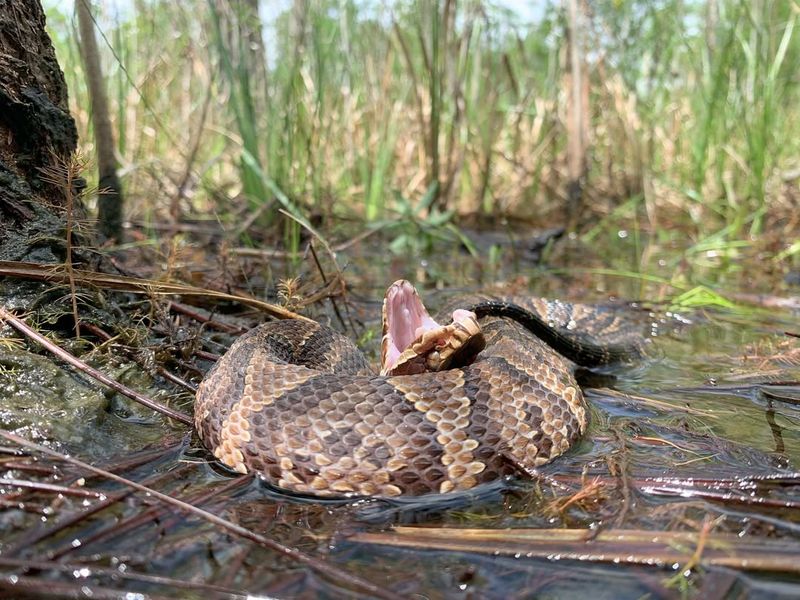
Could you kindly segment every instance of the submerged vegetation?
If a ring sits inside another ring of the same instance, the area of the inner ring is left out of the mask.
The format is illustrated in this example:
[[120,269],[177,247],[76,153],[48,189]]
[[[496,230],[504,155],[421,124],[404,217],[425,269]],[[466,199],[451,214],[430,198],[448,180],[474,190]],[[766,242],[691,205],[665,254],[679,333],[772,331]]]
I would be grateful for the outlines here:
[[[124,186],[131,199],[126,211],[133,223],[176,222],[201,215],[222,222],[231,239],[263,243],[263,230],[296,250],[300,235],[297,220],[280,217],[277,208],[330,229],[344,220],[356,224],[398,222],[404,237],[392,247],[404,252],[414,230],[433,231],[480,215],[519,218],[542,228],[565,222],[591,241],[632,233],[639,245],[631,269],[644,273],[659,254],[641,250],[644,244],[680,249],[680,262],[727,264],[767,231],[774,242],[757,251],[797,264],[798,186],[800,179],[800,85],[794,67],[800,59],[797,3],[733,0],[684,0],[575,2],[577,13],[567,11],[570,2],[530,3],[532,8],[508,9],[511,3],[402,0],[387,2],[324,1],[250,2],[136,0],[129,3],[100,3],[97,21]],[[71,107],[85,148],[91,152],[91,119],[72,15],[61,5],[50,5],[47,23],[69,86]],[[582,189],[576,206],[569,190],[577,183]],[[571,146],[571,136],[581,136],[585,143]],[[585,166],[575,173],[569,161]]]

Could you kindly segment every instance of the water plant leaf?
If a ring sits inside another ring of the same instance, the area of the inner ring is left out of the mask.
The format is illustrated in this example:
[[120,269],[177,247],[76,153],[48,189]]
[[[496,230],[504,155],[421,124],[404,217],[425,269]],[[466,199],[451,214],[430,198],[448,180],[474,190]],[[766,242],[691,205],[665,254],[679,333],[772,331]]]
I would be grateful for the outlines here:
[[672,300],[672,305],[677,308],[691,308],[718,307],[743,310],[743,308],[732,302],[720,294],[703,285],[692,288]]

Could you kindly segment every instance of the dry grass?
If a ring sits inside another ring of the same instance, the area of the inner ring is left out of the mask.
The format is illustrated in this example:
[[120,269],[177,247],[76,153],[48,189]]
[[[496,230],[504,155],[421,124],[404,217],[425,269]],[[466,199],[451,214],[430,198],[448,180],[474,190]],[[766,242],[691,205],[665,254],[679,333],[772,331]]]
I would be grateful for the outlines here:
[[[287,11],[258,16],[248,4],[193,0],[185,3],[136,3],[114,15],[106,5],[97,18],[123,178],[129,199],[127,215],[133,221],[179,220],[194,215],[212,215],[245,236],[277,221],[277,208],[306,217],[352,217],[361,222],[397,218],[398,199],[417,201],[433,189],[436,207],[460,214],[515,215],[544,224],[563,221],[568,186],[566,143],[569,118],[565,96],[565,19],[560,2],[549,4],[529,23],[487,2],[314,3],[298,0]],[[800,49],[794,27],[799,15],[795,3],[742,3],[730,0],[685,3],[674,0],[655,10],[647,2],[580,4],[584,54],[581,59],[589,81],[588,173],[579,225],[633,223],[650,234],[678,229],[684,244],[718,234],[724,242],[758,234],[798,209],[790,173],[796,168],[800,140],[791,134],[798,121],[797,80],[791,73]],[[69,15],[50,5],[48,25],[69,84],[71,105],[87,154],[92,149],[85,85]],[[298,224],[280,219],[288,246],[298,244]]]

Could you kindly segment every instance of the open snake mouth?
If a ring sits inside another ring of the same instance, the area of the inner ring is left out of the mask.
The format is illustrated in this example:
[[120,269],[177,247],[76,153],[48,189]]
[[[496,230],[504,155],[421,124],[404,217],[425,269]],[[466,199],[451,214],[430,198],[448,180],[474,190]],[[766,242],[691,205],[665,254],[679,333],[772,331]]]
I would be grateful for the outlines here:
[[463,362],[464,348],[468,348],[472,356],[483,348],[484,342],[475,314],[459,308],[452,313],[452,322],[447,325],[441,325],[431,318],[413,285],[405,280],[399,280],[390,286],[385,295],[383,307],[383,334],[381,352],[381,375],[402,375],[442,370],[450,367],[455,356],[462,356],[459,360]]

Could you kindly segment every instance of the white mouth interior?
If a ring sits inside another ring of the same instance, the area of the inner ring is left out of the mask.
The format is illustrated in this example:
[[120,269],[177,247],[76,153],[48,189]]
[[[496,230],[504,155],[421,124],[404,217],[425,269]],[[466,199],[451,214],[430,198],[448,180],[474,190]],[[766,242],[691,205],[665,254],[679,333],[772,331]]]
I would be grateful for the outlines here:
[[398,281],[386,292],[386,344],[383,360],[383,369],[390,369],[394,367],[401,353],[419,338],[427,332],[442,327],[431,318],[413,286],[408,281]]

